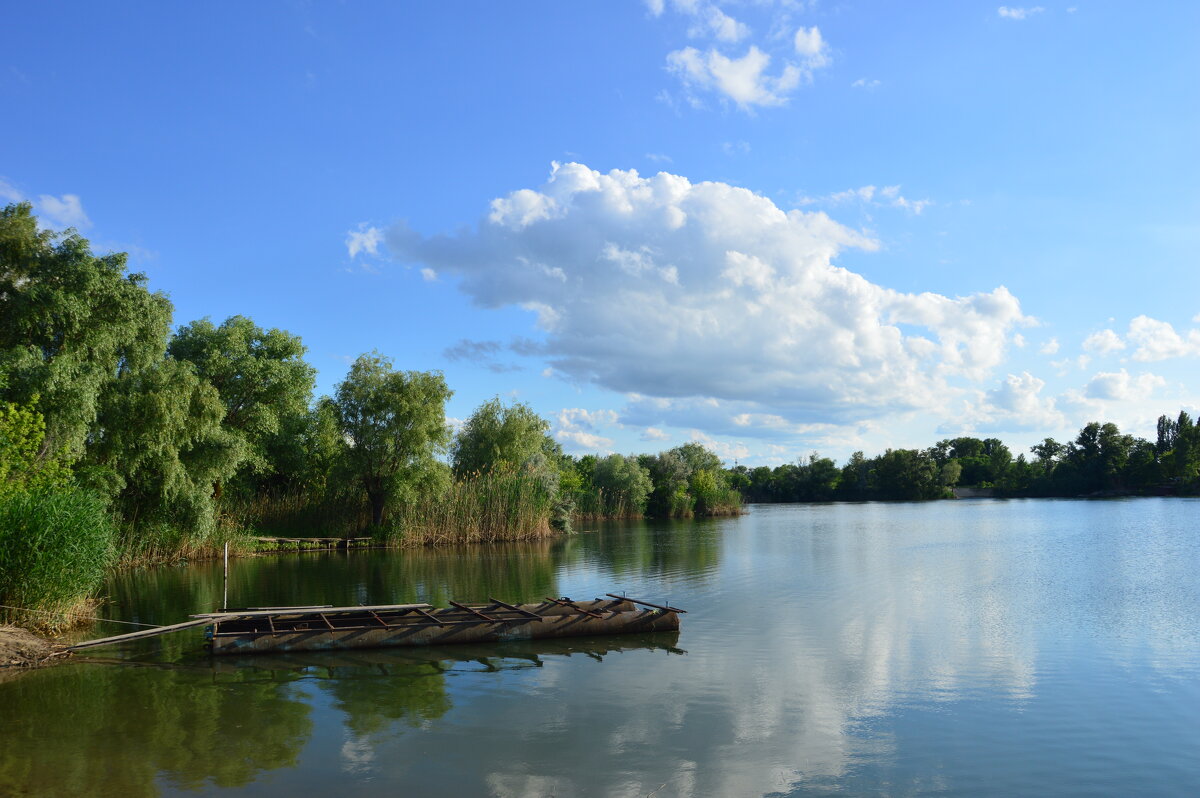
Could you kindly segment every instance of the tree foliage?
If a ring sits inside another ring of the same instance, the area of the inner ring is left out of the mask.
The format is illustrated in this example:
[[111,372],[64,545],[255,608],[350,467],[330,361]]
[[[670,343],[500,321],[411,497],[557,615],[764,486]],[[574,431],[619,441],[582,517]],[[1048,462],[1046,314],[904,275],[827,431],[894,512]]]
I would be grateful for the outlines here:
[[118,378],[152,367],[162,357],[173,308],[165,295],[147,291],[145,275],[126,272],[125,254],[93,255],[88,242],[72,230],[63,235],[39,230],[28,203],[19,203],[0,210],[0,398],[27,406],[37,397],[47,425],[40,456],[51,457],[63,453],[74,459],[82,454],[89,435],[93,434],[102,396]]
[[613,454],[595,461],[591,482],[602,501],[602,513],[610,517],[623,516],[642,516],[646,510],[648,497],[654,487],[648,470],[639,464],[635,457],[626,458],[619,454]]
[[215,518],[213,486],[234,474],[244,457],[244,441],[221,425],[226,411],[215,388],[198,376],[192,364],[167,358],[155,368],[121,378],[106,396],[99,416],[104,435],[94,443],[84,475],[97,490],[106,486],[129,523],[172,524],[201,539],[211,531]]
[[344,459],[348,471],[361,485],[371,505],[373,525],[383,524],[388,506],[398,500],[437,470],[436,456],[444,452],[451,436],[445,420],[445,404],[452,394],[440,372],[395,371],[391,359],[374,352],[359,357],[351,367],[347,377],[337,388],[332,407],[345,442]]
[[451,452],[452,467],[457,477],[485,473],[502,466],[513,468],[543,468],[549,460],[556,460],[561,453],[560,446],[547,434],[550,424],[524,403],[516,403],[507,407],[496,397],[482,404],[464,424],[455,437]]
[[245,316],[232,316],[218,327],[205,318],[179,328],[166,350],[170,357],[193,364],[198,377],[214,386],[225,409],[223,426],[242,441],[244,454],[243,469],[258,475],[279,473],[286,464],[290,442],[301,432],[312,396],[316,370],[303,359],[306,350],[299,337],[279,329],[264,330]]

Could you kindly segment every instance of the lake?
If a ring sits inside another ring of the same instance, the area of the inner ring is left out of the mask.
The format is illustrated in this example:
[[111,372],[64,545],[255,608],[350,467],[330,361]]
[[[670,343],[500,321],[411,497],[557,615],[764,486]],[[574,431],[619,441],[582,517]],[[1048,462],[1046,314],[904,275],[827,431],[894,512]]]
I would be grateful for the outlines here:
[[[432,796],[1087,795],[1200,795],[1200,500],[1150,499],[1098,500],[965,500],[906,504],[759,505],[735,519],[585,525],[582,533],[543,543],[441,550],[331,552],[233,560],[229,580],[230,606],[382,603],[591,598],[614,592],[686,608],[680,633],[639,636],[230,659],[207,657],[198,630],[86,653],[94,659],[0,679],[0,795],[63,796],[245,795]],[[199,564],[124,572],[107,584],[109,618],[167,625],[221,606],[221,565]],[[133,628],[104,624],[84,636],[116,634]]]

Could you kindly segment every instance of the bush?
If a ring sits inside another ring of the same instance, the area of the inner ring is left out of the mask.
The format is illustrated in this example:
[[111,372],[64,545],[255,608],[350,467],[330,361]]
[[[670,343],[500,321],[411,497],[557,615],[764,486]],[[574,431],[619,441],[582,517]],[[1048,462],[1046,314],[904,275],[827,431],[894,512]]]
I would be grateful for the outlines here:
[[69,489],[56,491],[15,492],[0,499],[0,603],[57,615],[34,615],[1,610],[9,618],[27,625],[57,626],[66,624],[65,616],[87,599],[100,584],[115,555],[114,528],[103,501],[87,491]]

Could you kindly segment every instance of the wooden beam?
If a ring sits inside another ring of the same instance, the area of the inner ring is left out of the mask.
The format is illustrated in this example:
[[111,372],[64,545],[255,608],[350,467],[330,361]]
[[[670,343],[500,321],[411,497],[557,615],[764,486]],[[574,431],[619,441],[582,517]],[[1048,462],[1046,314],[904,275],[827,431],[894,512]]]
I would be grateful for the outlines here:
[[376,605],[333,607],[316,608],[312,607],[283,607],[266,610],[257,610],[222,612],[190,615],[193,619],[226,620],[237,618],[247,618],[269,616],[304,615],[316,615],[323,612],[328,614],[393,610],[416,609],[429,608],[434,605],[424,603],[416,604]]
[[212,620],[204,618],[184,622],[172,625],[159,627],[152,629],[138,631],[110,637],[86,641],[69,646],[67,650],[72,651],[156,636],[189,628],[211,624]]

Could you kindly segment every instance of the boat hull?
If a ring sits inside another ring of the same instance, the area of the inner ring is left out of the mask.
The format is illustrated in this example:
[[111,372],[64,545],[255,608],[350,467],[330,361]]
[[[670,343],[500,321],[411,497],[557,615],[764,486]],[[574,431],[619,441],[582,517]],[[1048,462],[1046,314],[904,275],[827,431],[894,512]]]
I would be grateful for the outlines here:
[[[645,609],[623,602],[582,602],[574,608],[546,604],[521,606],[539,616],[488,621],[484,619],[448,622],[443,625],[424,619],[384,626],[384,618],[378,627],[289,629],[276,631],[240,630],[233,624],[214,624],[211,639],[211,652],[218,655],[298,651],[324,651],[346,649],[479,643],[671,631],[678,631],[680,624],[677,612],[660,609]],[[441,611],[435,611],[429,618],[436,619]]]

